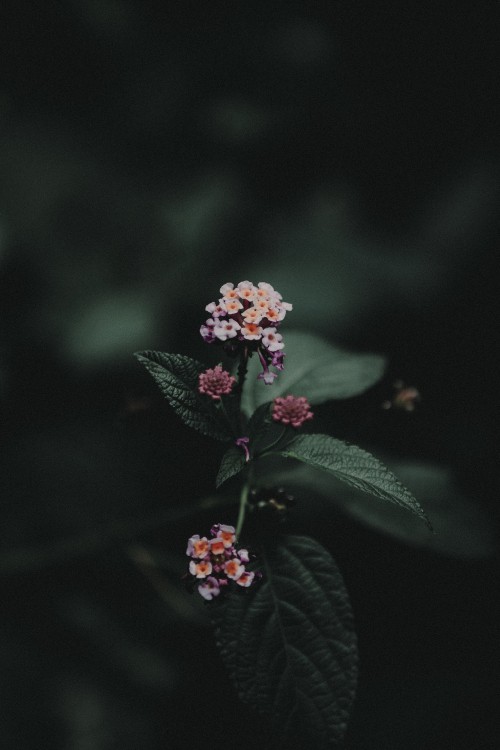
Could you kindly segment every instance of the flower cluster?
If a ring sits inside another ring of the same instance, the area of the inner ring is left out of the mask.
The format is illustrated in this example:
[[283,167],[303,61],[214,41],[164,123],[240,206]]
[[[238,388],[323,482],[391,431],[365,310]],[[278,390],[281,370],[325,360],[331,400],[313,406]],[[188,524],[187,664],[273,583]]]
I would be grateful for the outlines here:
[[400,379],[393,384],[395,392],[391,400],[383,401],[382,408],[387,409],[393,408],[409,412],[413,412],[416,407],[416,403],[420,401],[421,397],[419,392],[415,387],[407,386]]
[[237,549],[235,530],[231,525],[215,524],[211,530],[211,539],[194,535],[189,539],[186,553],[191,559],[188,567],[194,583],[199,582],[198,591],[205,600],[209,601],[228,590],[228,586],[232,582],[243,588],[248,588],[260,574],[247,570],[245,566],[250,560],[250,555],[247,549]]
[[221,298],[216,302],[212,302],[205,307],[210,316],[200,328],[201,335],[206,343],[222,343],[228,353],[235,353],[239,348],[246,347],[249,352],[257,351],[263,370],[258,377],[270,385],[278,375],[269,369],[270,365],[279,370],[283,370],[284,348],[282,336],[277,330],[287,311],[292,310],[292,304],[283,301],[281,294],[266,282],[259,282],[256,287],[252,282],[246,280],[241,282],[235,287],[233,283],[226,283],[220,289]]
[[199,375],[199,392],[209,396],[215,400],[220,400],[221,396],[230,393],[235,382],[235,378],[222,368],[220,364],[212,369],[208,369]]
[[290,425],[295,428],[299,427],[306,421],[312,419],[313,414],[310,410],[310,405],[305,397],[296,397],[292,395],[274,398],[272,412],[272,419],[285,425]]

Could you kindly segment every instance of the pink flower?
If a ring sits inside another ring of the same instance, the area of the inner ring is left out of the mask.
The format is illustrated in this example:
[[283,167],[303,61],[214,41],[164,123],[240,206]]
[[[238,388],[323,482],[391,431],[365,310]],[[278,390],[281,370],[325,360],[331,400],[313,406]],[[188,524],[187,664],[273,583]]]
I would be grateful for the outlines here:
[[275,373],[269,370],[267,370],[262,372],[256,377],[261,380],[267,385],[272,385],[275,379],[279,376]]
[[250,302],[254,300],[255,294],[255,289],[252,282],[247,281],[243,281],[238,284],[238,293],[241,299],[246,300]]
[[250,280],[242,280],[236,286],[231,282],[221,285],[220,292],[222,296],[217,302],[210,302],[206,307],[212,318],[199,330],[205,342],[223,346],[224,350],[231,356],[241,355],[245,360],[254,353],[258,354],[264,371],[259,377],[267,384],[271,384],[278,375],[269,370],[270,365],[278,370],[283,370],[283,358],[275,359],[273,355],[284,348],[281,334],[277,330],[286,315],[292,308],[291,304],[283,301],[282,295],[269,283],[260,281],[256,287]]
[[277,422],[297,428],[301,426],[307,420],[312,419],[313,414],[310,410],[310,405],[305,397],[296,397],[292,395],[284,397],[278,397],[274,399],[272,417]]
[[399,391],[393,399],[393,403],[395,407],[408,411],[414,411],[416,402],[420,400],[420,393],[415,387],[405,387]]
[[241,328],[241,332],[245,339],[252,340],[259,340],[261,337],[262,331],[261,327],[254,323],[247,323]]
[[217,533],[217,537],[222,539],[225,548],[231,547],[235,541],[235,527],[228,525],[219,524],[219,528]]
[[200,538],[199,535],[193,535],[188,541],[188,546],[185,554],[195,558],[202,559],[207,557],[209,553],[209,545],[208,541],[206,537]]
[[250,307],[242,313],[245,323],[250,323],[259,324],[263,317],[263,314],[259,310],[254,307]]
[[206,323],[200,327],[200,333],[202,337],[206,343],[211,343],[215,340],[214,329],[215,325],[215,321],[211,318],[207,319]]
[[205,600],[209,601],[220,594],[220,590],[219,583],[216,578],[212,577],[208,577],[205,581],[198,586],[198,590],[200,594]]
[[212,399],[217,400],[223,395],[230,393],[235,382],[235,378],[228,372],[223,369],[221,365],[217,365],[214,369],[208,369],[199,375],[199,392],[211,397]]
[[224,293],[223,297],[223,301],[226,302],[229,300],[238,300],[239,294],[239,290],[237,289],[229,289]]
[[189,572],[197,578],[205,578],[212,573],[212,563],[209,561],[203,560],[197,563],[195,560],[191,560],[189,567]]
[[246,463],[250,460],[250,453],[248,447],[249,439],[250,438],[246,436],[242,436],[235,441],[236,446],[241,447],[244,451]]
[[393,384],[395,391],[395,393],[392,400],[387,400],[382,404],[382,408],[388,409],[392,407],[409,412],[411,412],[415,410],[417,402],[419,402],[421,398],[419,391],[415,387],[407,386],[400,379]]
[[220,538],[210,539],[210,551],[212,555],[223,555],[225,550],[224,540]]
[[250,571],[244,571],[236,580],[237,584],[243,587],[249,587],[252,583],[255,577],[255,573]]
[[243,587],[249,587],[255,578],[259,580],[262,576],[260,572],[255,573],[246,571],[245,564],[249,562],[252,556],[247,549],[239,550],[236,544],[235,527],[217,523],[212,526],[210,531],[211,539],[194,535],[188,540],[187,553],[191,558],[189,565],[189,572],[191,576],[191,585],[197,584],[198,592],[205,600],[209,601],[221,594],[228,594],[236,582]]
[[276,323],[280,321],[280,311],[276,308],[269,307],[266,313],[266,317],[269,322]]
[[245,567],[238,558],[234,558],[227,561],[224,566],[224,570],[228,578],[230,578],[233,580],[238,580],[245,571]]
[[229,315],[233,315],[237,313],[241,310],[243,306],[239,299],[229,299],[225,298],[223,302],[224,306],[226,310]]

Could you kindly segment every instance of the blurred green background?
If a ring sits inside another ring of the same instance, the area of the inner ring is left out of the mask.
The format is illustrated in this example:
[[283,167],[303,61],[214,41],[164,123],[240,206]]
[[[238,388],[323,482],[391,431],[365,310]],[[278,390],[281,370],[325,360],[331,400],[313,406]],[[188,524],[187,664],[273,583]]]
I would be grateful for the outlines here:
[[[229,740],[240,748],[267,748],[269,727],[239,705],[218,661],[203,607],[185,597],[179,587],[185,539],[216,521],[207,510],[193,521],[186,517],[190,502],[213,493],[219,448],[180,424],[131,355],[137,349],[175,350],[214,364],[217,356],[198,337],[205,307],[225,281],[268,280],[295,306],[285,324],[317,333],[350,349],[386,353],[391,364],[384,384],[357,402],[318,408],[318,426],[345,438],[369,417],[369,425],[356,441],[400,461],[416,460],[426,468],[429,488],[450,472],[461,506],[446,483],[448,538],[456,541],[453,556],[430,550],[346,518],[306,519],[304,499],[291,529],[317,534],[337,558],[353,600],[361,651],[360,691],[345,747],[355,750],[487,749],[496,747],[498,562],[491,532],[498,524],[496,416],[498,137],[498,4],[454,4],[321,2],[173,4],[134,0],[65,0],[42,3],[9,0],[0,9],[0,306],[1,486],[0,745],[5,748],[83,750],[184,748],[193,742],[211,748]],[[418,387],[424,399],[414,415],[379,410],[396,377]],[[137,563],[137,542],[161,551],[167,587],[163,600]]]

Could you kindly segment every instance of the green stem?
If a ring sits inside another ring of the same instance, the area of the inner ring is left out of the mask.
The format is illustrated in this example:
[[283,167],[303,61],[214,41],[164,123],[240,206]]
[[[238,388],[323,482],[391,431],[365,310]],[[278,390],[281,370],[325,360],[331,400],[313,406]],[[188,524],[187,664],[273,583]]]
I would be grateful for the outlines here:
[[232,435],[236,438],[237,436],[234,429],[222,398],[219,401],[219,406],[220,410],[224,417],[230,429]]
[[268,454],[271,450],[273,448],[281,441],[284,436],[288,427],[284,426],[280,434],[277,439],[273,441],[270,445],[266,446],[263,451],[259,453],[259,457],[262,457],[264,455]]
[[238,516],[236,530],[236,537],[239,538],[244,522],[246,510],[248,496],[249,490],[249,485],[246,481],[242,488],[240,499],[239,511]]
[[246,376],[248,369],[248,364],[249,354],[248,347],[245,347],[241,356],[240,362],[237,373],[238,375],[238,382],[235,391],[241,395],[243,388]]

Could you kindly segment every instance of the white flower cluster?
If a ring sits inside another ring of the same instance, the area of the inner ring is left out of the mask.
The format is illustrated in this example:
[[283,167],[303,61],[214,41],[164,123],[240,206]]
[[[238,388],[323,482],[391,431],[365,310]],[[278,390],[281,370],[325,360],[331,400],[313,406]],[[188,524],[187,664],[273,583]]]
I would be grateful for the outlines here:
[[220,289],[221,297],[218,302],[212,302],[206,306],[206,310],[211,316],[200,329],[201,334],[205,340],[211,341],[217,339],[223,342],[236,337],[240,340],[255,341],[261,341],[268,351],[275,352],[284,348],[281,335],[277,331],[277,327],[284,318],[287,311],[292,310],[292,304],[282,301],[282,296],[269,284],[265,282],[260,282],[255,287],[251,281],[242,281],[236,287],[231,283],[224,284]]

